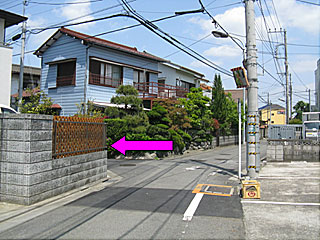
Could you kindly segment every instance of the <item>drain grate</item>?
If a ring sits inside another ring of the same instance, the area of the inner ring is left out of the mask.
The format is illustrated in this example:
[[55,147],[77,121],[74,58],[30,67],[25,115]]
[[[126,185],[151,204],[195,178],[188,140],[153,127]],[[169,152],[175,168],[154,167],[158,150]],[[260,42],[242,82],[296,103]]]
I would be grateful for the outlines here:
[[229,197],[233,195],[234,189],[232,186],[221,185],[207,184],[198,184],[192,193],[201,193],[210,195],[223,196],[227,196]]

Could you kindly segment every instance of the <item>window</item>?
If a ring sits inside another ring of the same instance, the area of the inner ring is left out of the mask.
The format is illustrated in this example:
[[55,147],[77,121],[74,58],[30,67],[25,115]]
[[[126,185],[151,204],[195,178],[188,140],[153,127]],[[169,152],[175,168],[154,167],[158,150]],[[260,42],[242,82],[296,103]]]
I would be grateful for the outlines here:
[[187,89],[189,92],[191,88],[196,86],[195,85],[195,84],[190,83],[183,81],[181,81],[181,87]]
[[66,62],[57,64],[57,87],[62,86],[76,85],[75,84],[76,61],[68,61],[70,62]]
[[103,86],[114,87],[116,88],[122,84],[123,72],[123,70],[121,66],[111,64],[97,61],[95,60],[90,60],[90,64],[89,68],[90,74],[89,83],[91,84]]

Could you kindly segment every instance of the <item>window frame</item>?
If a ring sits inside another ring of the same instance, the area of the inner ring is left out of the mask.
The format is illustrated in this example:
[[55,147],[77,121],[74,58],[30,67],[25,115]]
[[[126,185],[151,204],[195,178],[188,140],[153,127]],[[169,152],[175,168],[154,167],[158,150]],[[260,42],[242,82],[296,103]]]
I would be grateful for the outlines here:
[[[57,67],[56,86],[56,87],[73,86],[77,85],[76,84],[76,60],[74,59],[66,61],[56,63]],[[62,65],[70,64],[70,63],[74,64],[73,69],[74,67],[73,74],[71,75],[59,75],[59,71]],[[67,81],[66,79],[62,80],[64,79],[62,78],[67,78]]]
[[[123,84],[123,66],[115,64],[109,63],[108,63],[94,59],[90,59],[89,62],[89,84],[100,86],[115,88],[116,88]],[[119,79],[117,79],[113,78],[114,70],[115,66],[116,67],[120,69],[119,75],[120,75]],[[93,63],[98,64],[97,68],[99,73],[92,72],[93,68]],[[111,69],[111,77],[112,78],[108,77],[109,71],[107,71],[108,68]],[[103,75],[101,75],[101,67],[103,64]],[[113,84],[114,81],[117,81],[117,84]],[[106,83],[109,81],[111,84]],[[97,78],[99,79],[94,79]]]

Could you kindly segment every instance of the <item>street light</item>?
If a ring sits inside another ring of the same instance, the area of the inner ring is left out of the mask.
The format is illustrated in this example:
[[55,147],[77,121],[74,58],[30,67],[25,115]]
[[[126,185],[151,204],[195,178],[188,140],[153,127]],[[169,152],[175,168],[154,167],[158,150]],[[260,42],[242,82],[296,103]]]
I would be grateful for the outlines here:
[[[243,52],[243,64],[245,67],[245,50],[243,42],[240,39],[230,35],[230,34],[218,31],[212,31],[212,35],[217,38],[226,38],[230,37],[241,49]],[[245,92],[246,88],[243,88],[243,106],[244,108],[243,111],[245,115]],[[245,143],[245,122],[243,122],[243,133],[242,138],[243,136],[243,143]],[[242,45],[241,47],[235,40],[236,38]]]
[[[243,64],[245,67],[245,50],[243,42],[238,38],[231,36],[230,34],[218,31],[212,31],[213,36],[217,38],[226,38],[230,37],[241,49],[243,53]],[[239,179],[241,179],[241,106],[240,102],[237,104],[240,104],[239,109]],[[242,140],[244,144],[246,139],[245,136],[246,129],[245,125],[245,121],[243,121],[243,131]],[[243,110],[245,116],[245,92],[246,88],[244,86],[243,91]],[[240,46],[239,43],[234,40],[237,39],[241,44]]]
[[[212,31],[213,36],[217,38],[226,38],[230,37],[241,49],[243,51],[243,55],[245,58],[245,53],[244,55],[245,50],[243,42],[238,38],[230,35],[231,34],[221,32],[219,31]],[[239,44],[236,40],[235,42],[235,39],[239,41],[241,44],[240,46]]]

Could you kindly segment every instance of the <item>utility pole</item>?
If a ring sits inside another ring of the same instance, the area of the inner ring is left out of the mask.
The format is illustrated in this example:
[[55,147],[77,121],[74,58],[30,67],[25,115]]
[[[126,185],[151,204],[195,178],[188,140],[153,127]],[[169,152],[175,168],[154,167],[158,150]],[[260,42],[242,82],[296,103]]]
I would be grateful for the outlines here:
[[312,90],[308,89],[309,99],[309,112],[311,112],[311,91]]
[[[246,113],[246,108],[245,110],[246,104],[246,89],[244,86],[243,91],[243,109],[244,117]],[[242,135],[243,140],[243,144],[245,144],[246,140],[245,131],[246,133],[245,121],[243,121],[243,134],[242,132],[243,137]]]
[[[26,22],[25,20],[22,24],[22,37],[21,48],[20,65],[19,83],[19,106],[22,102],[23,90],[23,85],[24,67],[24,56],[25,48],[26,30]],[[22,0],[23,2],[23,16],[25,16],[25,8],[27,4],[27,0]],[[19,107],[18,110],[19,112]]]
[[239,120],[238,127],[238,134],[239,150],[238,148],[239,153],[237,154],[239,154],[238,171],[238,176],[240,180],[241,178],[241,163],[242,159],[241,152],[242,154],[241,139],[241,126],[242,110],[241,101],[239,97],[238,102],[238,122]]
[[[285,29],[283,31],[280,27],[280,31],[272,31],[274,32],[269,31],[269,33],[284,33],[284,44],[280,44],[277,46],[284,45],[285,55],[284,59],[285,63],[285,73],[284,73],[286,78],[285,93],[286,97],[285,101],[286,105],[286,124],[289,124],[289,112],[292,110],[289,110],[290,106],[289,105],[289,78],[288,63],[288,59],[287,42],[287,33]],[[277,54],[277,49],[276,51],[276,56]],[[278,58],[279,60],[279,57],[275,57]]]
[[250,178],[256,178],[260,169],[260,151],[259,128],[258,101],[258,89],[257,66],[257,53],[256,44],[255,23],[254,0],[245,0],[246,43],[247,52],[246,61],[246,65],[248,76],[249,85],[248,90],[248,104],[247,127],[247,167],[247,171]]
[[288,62],[287,45],[287,33],[285,29],[284,30],[284,38],[285,56],[285,67],[286,85],[286,124],[289,124],[289,92],[289,81],[288,66]]
[[292,118],[292,93],[293,95],[292,90],[292,81],[291,72],[290,74],[290,121]]

